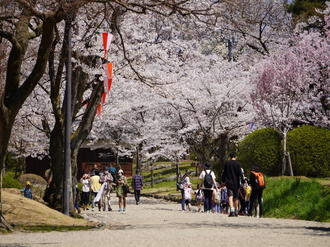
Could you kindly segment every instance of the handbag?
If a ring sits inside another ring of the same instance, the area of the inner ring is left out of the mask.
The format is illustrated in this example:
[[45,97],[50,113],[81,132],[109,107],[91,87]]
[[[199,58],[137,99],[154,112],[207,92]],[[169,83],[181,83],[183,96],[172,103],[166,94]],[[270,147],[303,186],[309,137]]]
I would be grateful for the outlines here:
[[127,194],[130,193],[130,190],[128,185],[123,185],[123,192]]

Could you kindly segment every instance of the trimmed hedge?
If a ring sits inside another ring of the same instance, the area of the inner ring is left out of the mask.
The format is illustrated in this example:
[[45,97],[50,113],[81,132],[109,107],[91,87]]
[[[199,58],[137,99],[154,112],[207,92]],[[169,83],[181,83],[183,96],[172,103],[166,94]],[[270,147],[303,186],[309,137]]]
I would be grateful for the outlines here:
[[272,176],[277,176],[281,173],[282,147],[281,143],[282,139],[281,135],[278,132],[271,128],[267,128],[263,129],[257,130],[245,137],[243,141],[240,143],[238,155],[238,160],[241,162],[246,176],[248,173],[246,172],[251,170],[251,165],[255,162],[259,163],[260,169],[265,175]]
[[321,177],[325,177],[330,176],[330,130],[324,128],[312,126],[303,126],[293,130],[288,133],[287,138],[287,150],[290,154],[293,168],[293,172],[295,176]]

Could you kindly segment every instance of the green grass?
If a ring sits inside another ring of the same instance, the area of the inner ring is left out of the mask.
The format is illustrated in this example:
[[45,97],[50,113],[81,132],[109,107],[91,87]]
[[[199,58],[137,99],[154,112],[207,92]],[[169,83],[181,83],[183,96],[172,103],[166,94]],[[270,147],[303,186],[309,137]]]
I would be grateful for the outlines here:
[[[177,189],[176,183],[176,179],[166,179],[170,177],[176,176],[176,165],[172,162],[157,162],[153,164],[153,167],[161,167],[158,169],[153,169],[154,177],[155,182],[160,179],[165,179],[165,180],[161,182],[155,183],[154,186],[151,186],[151,172],[148,170],[144,170],[140,173],[143,177],[146,184],[143,189],[142,193],[149,194],[167,195],[171,195],[181,193]],[[195,167],[192,167],[191,164],[193,161],[188,160],[184,160],[179,162],[179,166],[180,172],[183,176],[187,169],[191,171],[195,171]],[[197,188],[197,185],[200,179],[196,177],[191,177],[191,182],[193,186],[193,189]],[[128,183],[131,184],[131,178],[128,178]],[[162,167],[162,165],[168,166],[170,167]]]
[[325,222],[330,222],[330,190],[328,186],[323,186],[319,181],[321,180],[313,180],[305,178],[293,178],[281,177],[279,178],[268,178],[267,187],[264,191],[263,197],[264,199],[264,213],[265,217],[287,218]]

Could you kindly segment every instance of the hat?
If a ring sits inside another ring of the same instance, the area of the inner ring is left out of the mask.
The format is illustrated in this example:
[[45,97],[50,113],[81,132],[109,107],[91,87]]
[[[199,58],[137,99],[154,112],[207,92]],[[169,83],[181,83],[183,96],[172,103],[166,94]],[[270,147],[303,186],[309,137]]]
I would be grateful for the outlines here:
[[124,173],[122,169],[121,168],[118,172],[118,173],[122,173],[123,174]]
[[30,181],[26,181],[26,185],[31,185],[31,182]]
[[204,168],[209,169],[213,168],[212,167],[210,163],[208,162],[207,161],[204,165]]
[[104,167],[103,170],[108,170],[108,167]]
[[189,174],[192,172],[188,169],[187,168],[186,173],[186,174],[190,173]]
[[259,169],[259,164],[258,163],[254,163],[252,166],[253,169]]
[[232,152],[228,155],[232,158],[238,157],[237,156],[236,152]]

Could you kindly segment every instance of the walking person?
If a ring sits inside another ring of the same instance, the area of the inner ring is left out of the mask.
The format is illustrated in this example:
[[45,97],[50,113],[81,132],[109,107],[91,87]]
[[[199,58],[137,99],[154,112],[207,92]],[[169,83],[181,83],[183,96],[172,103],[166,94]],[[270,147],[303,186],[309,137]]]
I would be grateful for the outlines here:
[[224,182],[223,184],[222,182],[221,187],[221,199],[220,208],[220,212],[226,214],[228,213],[228,191]]
[[204,165],[204,169],[201,173],[200,176],[200,180],[199,187],[202,188],[203,188],[204,200],[204,212],[209,213],[211,213],[210,212],[212,208],[212,199],[213,189],[218,190],[215,179],[216,179],[214,172],[211,169],[211,164],[208,162],[207,161]]
[[244,179],[244,183],[240,186],[238,194],[239,204],[239,210],[238,215],[244,215],[246,211],[246,189],[248,185],[248,183],[246,179]]
[[220,185],[218,182],[217,185],[218,190],[213,190],[214,202],[213,208],[213,212],[218,213],[220,213],[221,196],[221,190]]
[[191,171],[187,170],[186,171],[186,172],[181,179],[181,180],[183,184],[183,188],[181,189],[180,187],[181,195],[181,203],[182,211],[185,211],[185,196],[184,189],[186,188],[187,184],[190,184],[190,177]]
[[204,198],[203,192],[201,188],[200,189],[200,184],[197,185],[197,189],[194,193],[196,194],[196,201],[198,209],[198,212],[201,212],[201,208]]
[[103,172],[103,173],[100,177],[100,181],[102,185],[101,191],[102,189],[101,200],[101,206],[103,209],[103,211],[107,211],[105,210],[108,209],[108,211],[112,211],[110,199],[111,192],[112,186],[114,180],[112,175],[109,172],[107,167],[104,167]]
[[119,200],[118,205],[119,203],[119,212],[124,211],[126,211],[126,200],[127,194],[124,190],[123,192],[123,186],[126,186],[127,184],[127,180],[125,176],[123,174],[123,170],[120,169],[117,174],[118,174],[117,185],[116,190],[117,196]]
[[132,185],[134,192],[134,194],[136,205],[139,205],[140,201],[140,193],[143,188],[143,178],[140,174],[140,170],[138,169],[137,169],[135,174],[132,179]]
[[238,196],[238,190],[240,187],[240,185],[244,178],[242,167],[240,163],[236,160],[237,156],[236,152],[231,152],[229,156],[230,156],[230,160],[225,162],[222,174],[222,180],[226,185],[228,192],[228,196],[230,212],[229,217],[237,217],[238,215],[238,209],[239,205]]
[[188,183],[184,190],[185,204],[186,208],[184,209],[187,211],[191,211],[191,201],[193,192],[191,187],[191,183]]
[[264,178],[263,174],[260,172],[258,163],[254,163],[254,164],[250,173],[250,182],[252,189],[251,195],[250,198],[250,202],[248,212],[248,216],[252,216],[252,212],[253,206],[258,200],[259,209],[259,213],[258,217],[261,218],[263,217],[263,211],[262,198],[263,190],[265,189],[265,185]]

